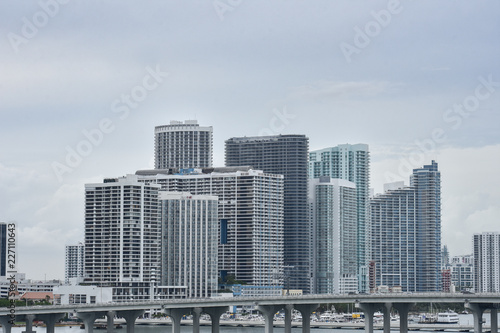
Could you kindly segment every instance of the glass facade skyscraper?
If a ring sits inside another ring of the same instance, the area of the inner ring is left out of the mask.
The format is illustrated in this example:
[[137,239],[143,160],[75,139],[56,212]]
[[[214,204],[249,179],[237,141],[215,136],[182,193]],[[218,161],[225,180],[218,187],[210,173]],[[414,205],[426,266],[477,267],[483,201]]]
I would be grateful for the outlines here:
[[308,157],[308,138],[304,135],[274,135],[276,136],[246,137],[231,138],[225,141],[225,162],[228,167],[247,165],[271,174],[279,174],[284,176],[284,256],[287,274],[286,278],[289,283],[290,289],[302,289],[304,293],[311,293],[311,283],[312,279],[311,268],[312,255],[311,250],[311,227],[308,215],[308,190],[307,179]]
[[367,291],[368,285],[368,275],[367,268],[369,257],[369,240],[368,236],[369,228],[369,212],[370,162],[369,148],[367,144],[344,144],[310,152],[309,157],[309,178],[318,178],[322,176],[346,180],[352,182],[356,185],[357,217],[357,230],[356,251],[355,255],[357,259],[358,291]]
[[417,249],[418,253],[417,262],[417,285],[418,291],[425,292],[441,291],[441,183],[440,174],[437,162],[433,161],[430,165],[424,165],[422,168],[414,169],[410,179],[410,186],[415,189],[416,197],[416,211],[417,223],[416,228],[417,236]]

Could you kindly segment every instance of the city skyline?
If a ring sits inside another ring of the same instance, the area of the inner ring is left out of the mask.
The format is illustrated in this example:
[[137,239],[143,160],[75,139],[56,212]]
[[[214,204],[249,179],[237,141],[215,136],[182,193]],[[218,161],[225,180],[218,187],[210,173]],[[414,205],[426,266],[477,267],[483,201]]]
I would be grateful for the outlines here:
[[118,5],[92,1],[82,3],[42,0],[35,2],[6,2],[0,4],[0,74],[0,141],[0,209],[2,222],[17,222],[18,269],[34,279],[64,278],[64,245],[84,240],[84,184],[102,182],[102,178],[119,176],[154,167],[154,128],[174,120],[197,119],[201,126],[213,126],[213,166],[224,166],[224,141],[232,137],[283,134],[305,134],[311,151],[346,143],[370,145],[372,188],[381,193],[383,183],[407,179],[413,170],[436,159],[442,173],[442,243],[448,245],[451,256],[472,253],[472,235],[476,232],[499,231],[500,197],[496,168],[500,161],[500,65],[499,22],[497,18],[500,2],[471,3],[466,1],[446,2],[375,1],[366,3],[320,1],[234,2],[222,13],[209,1],[176,2],[160,1],[141,3],[125,0]]

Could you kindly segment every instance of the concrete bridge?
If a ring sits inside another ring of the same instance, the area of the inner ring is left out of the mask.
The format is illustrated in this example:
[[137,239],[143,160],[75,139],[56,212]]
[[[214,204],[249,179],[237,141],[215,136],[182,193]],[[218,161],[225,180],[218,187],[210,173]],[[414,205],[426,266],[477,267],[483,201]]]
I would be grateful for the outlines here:
[[94,320],[106,315],[108,332],[111,333],[113,328],[113,318],[117,316],[125,318],[128,333],[134,333],[134,327],[136,319],[149,309],[160,309],[172,319],[172,332],[180,333],[180,322],[183,315],[188,314],[193,314],[193,333],[199,333],[199,322],[201,313],[206,313],[211,317],[212,333],[219,333],[220,316],[227,311],[229,306],[253,306],[264,315],[265,323],[264,332],[269,333],[273,332],[273,318],[275,313],[283,309],[285,313],[284,329],[286,333],[291,333],[292,309],[298,310],[302,315],[302,332],[310,332],[310,314],[323,304],[353,303],[365,313],[365,333],[373,333],[373,314],[380,309],[384,314],[384,333],[390,333],[390,310],[394,307],[400,314],[400,333],[408,333],[408,312],[413,305],[419,303],[464,303],[465,307],[472,311],[474,319],[474,333],[482,333],[482,316],[485,310],[491,310],[491,333],[498,333],[498,309],[500,305],[500,294],[481,294],[417,293],[412,294],[400,293],[394,294],[346,295],[317,295],[266,297],[249,297],[198,299],[186,299],[162,301],[98,304],[39,306],[0,309],[0,322],[5,333],[11,333],[11,321],[26,321],[26,333],[32,333],[32,323],[34,319],[45,321],[47,328],[47,333],[54,333],[55,323],[67,313],[75,313],[85,324],[86,333],[93,333]]

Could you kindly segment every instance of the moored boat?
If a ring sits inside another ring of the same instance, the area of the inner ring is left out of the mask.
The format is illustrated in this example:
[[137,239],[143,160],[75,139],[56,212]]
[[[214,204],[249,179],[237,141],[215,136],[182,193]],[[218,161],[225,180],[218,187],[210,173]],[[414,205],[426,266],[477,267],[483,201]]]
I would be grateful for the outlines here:
[[447,312],[438,313],[437,319],[436,323],[445,324],[458,324],[459,322],[459,317],[457,313],[453,311],[448,310]]

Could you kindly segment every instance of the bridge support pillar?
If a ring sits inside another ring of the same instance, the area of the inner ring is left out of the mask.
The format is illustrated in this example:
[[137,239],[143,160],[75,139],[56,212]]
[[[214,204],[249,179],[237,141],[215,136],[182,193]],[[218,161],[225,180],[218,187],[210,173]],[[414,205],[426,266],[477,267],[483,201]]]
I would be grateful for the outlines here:
[[9,322],[14,318],[12,318],[9,316],[1,316],[0,319],[0,324],[2,325],[3,333],[11,333],[12,324]]
[[383,329],[384,333],[390,333],[390,311],[392,307],[392,303],[384,303],[382,307],[382,311],[384,316],[383,323]]
[[284,307],[285,314],[284,325],[284,333],[291,333],[291,329],[292,325],[291,326],[292,320],[292,315],[293,305],[289,304]]
[[63,318],[65,314],[63,313],[57,313],[53,314],[45,314],[37,315],[36,318],[41,320],[45,323],[46,327],[46,332],[49,333],[54,333],[55,331],[55,325],[59,320]]
[[311,313],[319,307],[319,304],[298,304],[293,307],[300,312],[301,312],[302,318],[302,332],[305,333],[309,333],[310,331],[310,319]]
[[193,333],[199,333],[200,329],[200,317],[202,312],[202,308],[194,308],[192,309],[193,325]]
[[282,307],[278,307],[273,305],[264,306],[262,305],[258,305],[254,308],[260,312],[262,313],[265,319],[265,333],[272,333],[273,331],[273,324],[274,314]]
[[34,318],[35,320],[35,315],[31,314],[29,315],[25,315],[26,330],[21,332],[24,333],[35,333],[35,331],[33,331],[32,325]]
[[88,312],[82,313],[74,311],[76,312],[76,316],[82,320],[84,324],[85,328],[85,333],[93,333],[93,328],[96,317],[97,319],[98,314],[95,312]]
[[112,333],[114,330],[114,317],[116,313],[115,311],[109,311],[106,313],[107,325],[107,333]]
[[[181,320],[187,309],[166,309],[165,312],[171,319],[172,321],[172,332],[175,333],[180,333],[180,326]],[[194,326],[194,320],[193,322],[193,328]]]
[[393,303],[393,305],[398,311],[400,318],[400,333],[408,333],[408,315],[410,308],[414,305],[411,303]]
[[145,312],[143,311],[145,310],[126,310],[124,311],[120,311],[119,310],[118,315],[124,318],[126,322],[127,329],[127,333],[134,333],[135,323],[136,319]]
[[479,303],[471,303],[467,301],[465,303],[465,307],[470,309],[473,313],[474,323],[474,332],[477,333],[482,333],[482,317],[484,312],[488,307],[487,305]]
[[[375,307],[379,305],[378,304],[370,303],[363,303],[357,302],[355,305],[356,307],[361,309],[364,313],[365,317],[365,332],[368,333],[373,333],[373,315],[375,311]],[[384,321],[385,323],[385,319],[384,317]]]
[[491,333],[498,333],[498,309],[495,305],[491,310],[490,319],[491,317]]
[[203,312],[207,313],[211,318],[212,333],[219,333],[220,321],[220,316],[229,309],[226,305],[222,307],[217,307],[203,308]]

